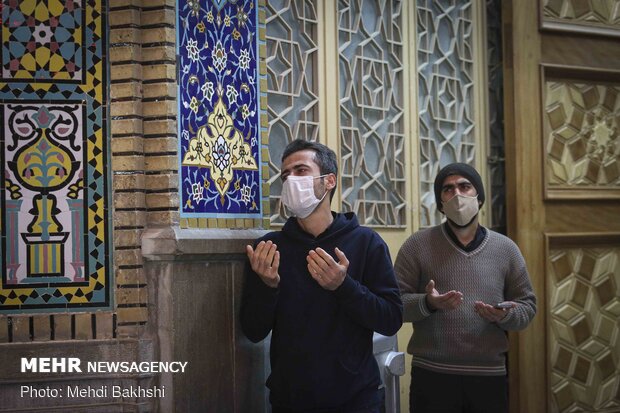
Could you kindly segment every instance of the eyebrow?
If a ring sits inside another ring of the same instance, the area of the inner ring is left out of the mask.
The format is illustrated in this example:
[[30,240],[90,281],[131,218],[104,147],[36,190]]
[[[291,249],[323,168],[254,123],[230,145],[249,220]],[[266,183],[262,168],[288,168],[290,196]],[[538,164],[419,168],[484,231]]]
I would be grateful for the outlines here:
[[471,184],[471,182],[465,178],[463,178],[463,179],[456,182],[455,183],[445,184],[442,186],[442,189],[451,188],[458,185],[467,184]]
[[283,169],[280,171],[281,175],[285,173],[285,172],[289,172],[290,174],[290,170],[297,170],[303,167],[310,168],[310,166],[304,163],[299,163],[292,166],[292,167],[287,169]]

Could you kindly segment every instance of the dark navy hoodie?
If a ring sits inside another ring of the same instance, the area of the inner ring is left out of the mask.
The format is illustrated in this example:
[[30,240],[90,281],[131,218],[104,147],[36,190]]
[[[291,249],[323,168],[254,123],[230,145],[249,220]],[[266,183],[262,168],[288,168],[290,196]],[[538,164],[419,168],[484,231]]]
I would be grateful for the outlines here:
[[[402,325],[402,304],[388,248],[378,234],[368,228],[360,226],[354,213],[334,214],[334,221],[327,230],[316,238],[302,230],[295,218],[289,219],[281,231],[269,233],[255,242],[272,240],[280,253],[279,273],[281,278],[278,288],[269,288],[252,269],[247,262],[241,314],[242,330],[252,342],[260,342],[273,330],[270,353],[271,374],[267,381],[272,405],[287,409],[312,411],[337,410],[355,400],[378,402],[380,380],[379,371],[372,352],[372,331],[388,336],[395,334]],[[309,252],[320,247],[338,261],[335,251],[336,246],[343,251],[350,263],[344,282],[334,291],[325,290],[313,279],[308,270],[306,258]]]

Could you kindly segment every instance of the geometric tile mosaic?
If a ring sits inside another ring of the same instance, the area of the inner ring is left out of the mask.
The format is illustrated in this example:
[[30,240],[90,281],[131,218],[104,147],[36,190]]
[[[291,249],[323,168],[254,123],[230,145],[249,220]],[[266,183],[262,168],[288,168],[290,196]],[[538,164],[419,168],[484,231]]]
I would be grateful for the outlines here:
[[2,274],[0,289],[0,313],[77,311],[86,308],[111,308],[111,283],[108,206],[109,202],[107,126],[106,121],[107,78],[105,62],[105,2],[97,1],[51,1],[7,1],[3,2],[2,55],[3,77],[0,81],[0,159],[2,178],[0,182],[0,223],[1,239],[0,258]]
[[617,364],[620,359],[620,275],[620,246],[611,246],[607,248],[554,248],[549,253],[550,270],[547,281],[549,297],[548,324],[548,351],[551,370],[549,378],[552,412],[574,412],[581,411],[596,412],[619,411],[618,387],[620,383],[620,369]]
[[2,11],[2,30],[0,31],[2,48],[2,72],[0,80],[8,82],[22,80],[28,81],[45,80],[83,82],[82,76],[86,73],[83,69],[84,59],[84,11],[81,0],[34,0],[28,1],[4,0]]
[[258,56],[258,0],[226,1],[201,0],[178,3],[177,43],[179,60],[179,130],[181,217],[230,218],[262,218],[260,91]]

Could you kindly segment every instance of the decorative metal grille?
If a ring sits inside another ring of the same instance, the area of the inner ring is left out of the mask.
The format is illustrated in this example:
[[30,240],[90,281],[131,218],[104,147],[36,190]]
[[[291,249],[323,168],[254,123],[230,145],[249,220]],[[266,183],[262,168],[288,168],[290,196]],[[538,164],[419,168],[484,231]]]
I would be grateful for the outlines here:
[[506,231],[505,170],[504,120],[503,108],[503,90],[502,51],[501,0],[487,0],[486,10],[487,14],[487,39],[488,105],[490,138],[490,149],[488,163],[489,173],[491,181],[491,217],[490,228],[505,235]]
[[405,193],[405,172],[403,86],[402,2],[395,0],[372,1],[354,0],[340,0],[338,4],[340,123],[341,177],[343,210],[355,212],[362,223],[370,226],[393,227],[405,227]]
[[474,84],[473,75],[473,52],[474,42],[471,1],[437,0],[417,0],[417,19],[419,106],[419,118],[421,202],[421,227],[427,227],[441,223],[442,216],[436,209],[433,187],[434,178],[441,167],[453,162],[463,162],[473,165],[475,161],[474,110],[473,90]]
[[266,3],[268,96],[269,142],[269,171],[271,224],[283,224],[286,219],[285,211],[280,199],[281,188],[280,173],[280,162],[283,151],[287,144],[298,138],[317,142],[319,134],[318,91],[317,69],[318,47],[317,43],[318,21],[316,0],[305,1],[270,1]]

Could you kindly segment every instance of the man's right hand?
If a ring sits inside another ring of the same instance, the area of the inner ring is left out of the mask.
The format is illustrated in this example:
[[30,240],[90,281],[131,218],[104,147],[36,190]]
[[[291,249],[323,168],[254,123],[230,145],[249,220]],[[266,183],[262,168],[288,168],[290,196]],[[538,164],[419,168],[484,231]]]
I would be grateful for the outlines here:
[[463,299],[463,294],[459,291],[452,290],[444,294],[439,294],[435,288],[435,284],[434,280],[430,280],[425,288],[427,304],[431,310],[449,310],[454,309],[462,303]]
[[280,277],[278,272],[280,257],[279,251],[277,251],[277,245],[270,241],[262,241],[256,246],[256,251],[249,245],[246,246],[246,252],[250,261],[251,267],[260,277],[266,285],[272,288],[277,288],[280,281]]

